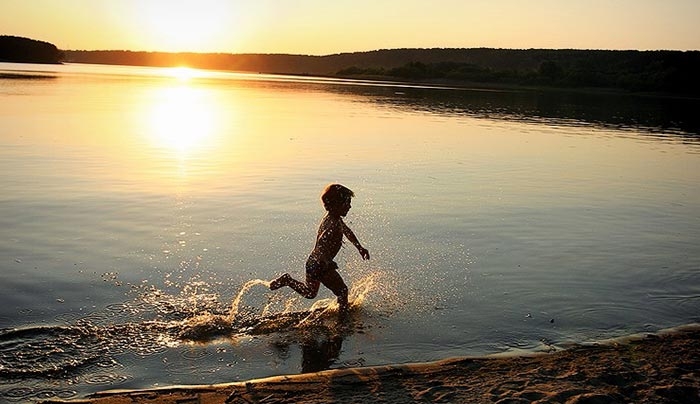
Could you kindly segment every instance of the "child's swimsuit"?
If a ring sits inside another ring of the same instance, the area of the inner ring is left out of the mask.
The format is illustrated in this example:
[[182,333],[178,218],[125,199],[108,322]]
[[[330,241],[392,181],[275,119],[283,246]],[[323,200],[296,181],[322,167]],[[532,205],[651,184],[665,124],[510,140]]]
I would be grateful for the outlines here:
[[314,297],[320,284],[322,284],[332,291],[337,296],[346,300],[347,298],[348,289],[339,273],[337,272],[338,266],[336,262],[332,261],[326,263],[317,261],[315,258],[310,257],[306,263],[306,284],[310,291],[314,291],[314,293],[308,293]]
[[307,278],[310,278],[314,280],[321,281],[324,275],[327,271],[334,270],[338,269],[338,265],[335,261],[325,262],[321,262],[310,256],[306,263],[306,272]]

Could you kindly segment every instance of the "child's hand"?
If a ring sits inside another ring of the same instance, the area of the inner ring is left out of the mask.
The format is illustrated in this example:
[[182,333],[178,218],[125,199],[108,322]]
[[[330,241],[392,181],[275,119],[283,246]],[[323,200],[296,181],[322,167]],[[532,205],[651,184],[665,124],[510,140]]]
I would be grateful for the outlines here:
[[369,251],[366,249],[362,247],[358,247],[358,250],[364,261],[365,260],[369,260],[370,258]]

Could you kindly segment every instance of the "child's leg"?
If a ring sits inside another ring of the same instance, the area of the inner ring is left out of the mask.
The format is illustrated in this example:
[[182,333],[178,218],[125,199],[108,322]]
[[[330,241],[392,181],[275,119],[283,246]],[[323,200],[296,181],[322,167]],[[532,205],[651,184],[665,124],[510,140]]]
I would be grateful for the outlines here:
[[307,275],[306,283],[303,283],[293,278],[288,274],[284,274],[270,283],[270,289],[275,290],[284,286],[288,286],[307,299],[312,299],[317,295],[320,284],[318,280],[311,278]]
[[338,306],[341,313],[346,313],[349,307],[348,304],[348,289],[342,278],[338,272],[335,269],[326,271],[321,279],[321,283],[333,292],[337,297]]

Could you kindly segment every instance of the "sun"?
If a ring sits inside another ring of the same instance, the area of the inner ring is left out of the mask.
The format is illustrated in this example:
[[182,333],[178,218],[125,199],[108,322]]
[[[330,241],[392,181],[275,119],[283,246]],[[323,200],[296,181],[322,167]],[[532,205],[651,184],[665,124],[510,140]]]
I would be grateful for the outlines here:
[[165,72],[166,75],[177,79],[181,81],[188,81],[192,79],[204,76],[204,74],[199,70],[191,68],[184,66],[179,66],[177,67],[168,68]]
[[179,52],[189,51],[196,52],[208,51],[219,46],[234,32],[237,25],[238,16],[233,7],[235,3],[231,1],[207,0],[150,0],[138,2],[138,7],[135,11],[134,16],[138,21],[136,29],[143,35],[142,41],[152,50],[158,51]]

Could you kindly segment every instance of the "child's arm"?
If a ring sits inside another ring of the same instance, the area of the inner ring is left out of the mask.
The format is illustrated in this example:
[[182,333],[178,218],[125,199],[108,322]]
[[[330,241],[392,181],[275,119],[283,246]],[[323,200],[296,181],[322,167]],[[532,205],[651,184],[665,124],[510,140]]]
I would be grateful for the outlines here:
[[343,222],[342,224],[343,233],[348,240],[358,249],[358,251],[364,260],[369,260],[370,256],[368,250],[363,247],[355,235],[349,227]]

